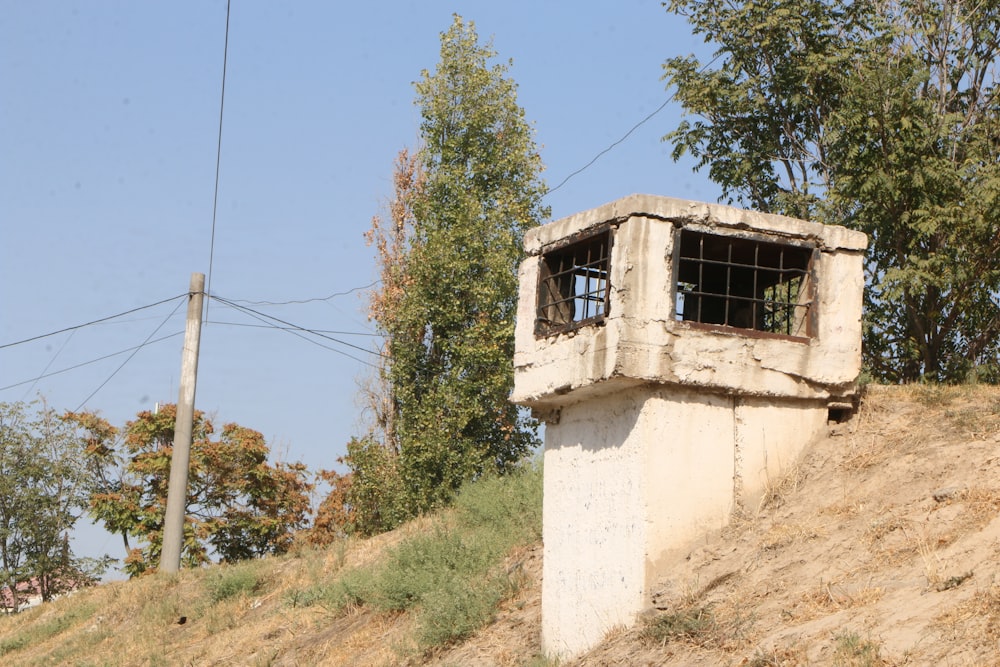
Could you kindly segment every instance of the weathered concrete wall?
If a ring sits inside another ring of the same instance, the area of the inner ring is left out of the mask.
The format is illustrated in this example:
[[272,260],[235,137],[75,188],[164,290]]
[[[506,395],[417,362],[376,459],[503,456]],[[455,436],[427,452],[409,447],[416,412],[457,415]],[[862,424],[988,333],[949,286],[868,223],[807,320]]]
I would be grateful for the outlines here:
[[[863,289],[862,266],[866,235],[842,228],[720,206],[645,195],[635,195],[531,230],[525,242],[529,256],[520,269],[520,290],[516,334],[514,401],[540,410],[593,396],[609,389],[599,385],[610,379],[636,385],[648,382],[694,386],[731,393],[814,399],[845,397],[853,393],[860,363],[861,305]],[[816,270],[817,332],[806,342],[792,342],[777,337],[749,337],[737,330],[708,331],[674,319],[672,257],[675,225],[721,233],[728,229],[746,231],[815,244],[820,252]],[[597,227],[611,221],[617,226],[610,262],[610,308],[604,324],[537,339],[534,330],[537,285],[541,256],[547,246],[570,234]]]
[[[525,241],[530,256],[521,266],[512,401],[528,406],[546,422],[544,470],[542,641],[545,652],[567,658],[595,645],[611,627],[630,624],[650,603],[649,584],[660,576],[670,556],[728,521],[737,505],[753,510],[764,492],[788,472],[804,448],[826,428],[827,402],[852,396],[860,369],[863,234],[798,220],[661,197],[635,195],[533,230]],[[728,230],[804,243],[816,250],[812,275],[817,313],[810,337],[789,337],[725,327],[696,326],[675,318],[674,240],[678,226],[718,234]],[[616,228],[609,264],[609,306],[604,321],[561,333],[537,336],[535,326],[541,257],[548,247],[572,234],[610,223]]]
[[577,402],[561,410],[558,423],[548,423],[546,431],[543,530],[544,536],[542,646],[548,654],[570,657],[600,642],[606,632],[616,626],[629,626],[650,603],[649,585],[665,574],[664,565],[678,551],[727,523],[738,502],[754,508],[769,484],[774,484],[795,465],[799,451],[822,432],[826,424],[826,404],[820,403],[773,406],[764,401],[747,401],[737,397],[693,391],[685,388],[649,385],[629,388],[596,401]]
[[608,628],[633,622],[635,611],[643,606],[645,594],[644,552],[646,523],[643,507],[644,444],[638,422],[644,402],[642,393],[622,392],[616,400],[566,408],[557,424],[547,424],[544,464],[542,643],[548,652],[560,655],[573,655],[600,641]]
[[738,462],[737,498],[749,512],[754,511],[763,495],[781,481],[794,468],[803,448],[827,431],[828,407],[822,402],[794,401],[780,401],[758,397],[739,397],[734,400],[735,434],[734,447]]

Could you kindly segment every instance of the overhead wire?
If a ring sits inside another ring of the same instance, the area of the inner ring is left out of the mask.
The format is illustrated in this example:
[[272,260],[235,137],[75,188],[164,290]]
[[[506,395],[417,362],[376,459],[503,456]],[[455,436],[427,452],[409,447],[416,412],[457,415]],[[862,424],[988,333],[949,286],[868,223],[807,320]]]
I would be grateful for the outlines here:
[[26,400],[28,396],[37,384],[38,380],[45,376],[49,369],[73,338],[77,330],[73,330],[59,348],[42,370],[40,376],[34,380],[32,382],[31,386],[26,390],[22,396],[22,401]]
[[366,285],[352,288],[346,291],[334,293],[324,297],[317,297],[298,300],[276,301],[252,301],[235,299],[231,300],[235,303],[250,305],[263,305],[274,306],[311,303],[313,302],[328,301],[336,297],[346,296],[359,291],[373,287],[381,282],[381,280],[376,280]]
[[[281,329],[290,330],[297,329],[297,327],[283,327],[271,324],[257,324],[243,323],[214,320],[209,323],[217,325],[239,327]],[[335,330],[328,330],[314,329],[310,330],[320,334],[330,334],[373,337],[381,337],[381,334],[370,332],[359,332]]]
[[[208,272],[206,293],[210,294],[211,290],[214,256],[214,250],[217,214],[221,158],[221,151],[224,111],[225,90],[228,56],[228,41],[230,17],[230,0],[227,0],[222,77],[220,101],[219,124],[217,136],[217,149],[211,232],[209,266]],[[205,314],[207,318],[209,300],[205,301]]]
[[207,295],[211,299],[235,309],[263,322],[273,321],[285,325],[284,327],[272,326],[273,328],[290,333],[318,346],[348,357],[365,365],[376,367],[376,365],[342,350],[325,345],[304,335],[306,333],[370,354],[378,356],[386,356],[381,353],[324,334],[317,330],[306,328],[253,309],[222,297]]
[[121,365],[89,395],[75,410],[79,412],[87,403],[92,398],[119,372],[134,358],[138,351],[147,345],[153,337],[173,316],[184,302],[180,301],[162,322],[153,330],[143,343],[136,347],[130,356],[123,361]]
[[14,383],[0,388],[0,391],[3,391],[67,372],[111,358],[116,356],[170,339],[183,334],[184,330],[152,340],[148,340],[140,345],[128,348],[58,370],[42,374],[36,377]]
[[[660,106],[634,125],[620,138],[599,152],[588,162],[580,168],[574,171],[567,176],[556,186],[547,190],[543,196],[544,197],[558,190],[574,177],[586,170],[606,154],[625,141],[639,128],[666,108],[668,104],[675,99],[677,91],[675,89]],[[698,72],[699,74],[703,72],[723,55],[719,53],[710,61],[703,66]]]
[[113,315],[101,318],[81,324],[17,341],[0,345],[0,349],[3,349],[31,342],[63,333],[83,328],[118,318],[132,313],[151,308],[188,296],[188,293],[182,294],[147,305],[139,307]]

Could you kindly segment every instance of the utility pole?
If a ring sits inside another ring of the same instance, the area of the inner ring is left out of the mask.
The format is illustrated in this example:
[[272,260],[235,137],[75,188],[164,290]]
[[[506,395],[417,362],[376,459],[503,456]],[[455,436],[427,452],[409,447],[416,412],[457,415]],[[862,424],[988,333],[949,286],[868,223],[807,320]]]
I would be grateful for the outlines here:
[[193,425],[196,382],[201,329],[205,278],[204,274],[194,272],[191,277],[177,409],[174,436],[174,440],[159,568],[163,572],[176,573],[180,567],[186,509],[187,486]]

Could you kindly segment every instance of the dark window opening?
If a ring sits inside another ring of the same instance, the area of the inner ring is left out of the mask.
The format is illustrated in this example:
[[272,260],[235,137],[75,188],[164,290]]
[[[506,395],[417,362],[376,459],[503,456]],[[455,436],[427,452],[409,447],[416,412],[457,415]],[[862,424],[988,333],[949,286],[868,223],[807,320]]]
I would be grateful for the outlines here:
[[765,241],[739,236],[725,236],[681,229],[679,236],[679,247],[676,255],[676,320],[724,326],[797,337],[812,336],[813,292],[811,273],[813,248]]
[[607,316],[609,307],[609,265],[611,238],[610,229],[547,252],[542,256],[536,317],[536,335],[546,335],[567,331],[584,325],[602,321]]

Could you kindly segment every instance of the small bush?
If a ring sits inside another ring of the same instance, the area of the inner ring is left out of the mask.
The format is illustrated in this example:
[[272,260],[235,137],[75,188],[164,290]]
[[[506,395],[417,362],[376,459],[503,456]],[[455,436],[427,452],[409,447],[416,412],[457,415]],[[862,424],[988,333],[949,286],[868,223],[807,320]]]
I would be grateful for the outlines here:
[[491,620],[499,603],[512,592],[512,585],[505,575],[494,575],[486,581],[475,581],[465,578],[451,581],[424,595],[422,614],[418,616],[417,640],[419,646],[430,647],[451,643],[466,638]]
[[878,644],[868,640],[861,639],[856,633],[845,632],[835,637],[835,649],[833,657],[833,664],[837,667],[877,667],[883,664]]
[[709,607],[691,607],[661,614],[651,619],[643,630],[641,636],[645,639],[665,644],[677,641],[687,641],[701,645],[707,644],[715,633],[717,625],[714,615]]
[[218,575],[211,578],[207,583],[212,600],[217,602],[245,594],[250,594],[257,590],[262,584],[257,568],[250,564],[230,568],[226,567],[220,568]]
[[18,634],[11,638],[0,641],[0,656],[3,656],[9,653],[20,650],[30,643],[28,637],[23,634]]
[[387,558],[376,564],[347,572],[334,583],[296,593],[290,601],[296,605],[316,604],[336,609],[362,604],[389,611],[414,610],[419,644],[424,649],[449,643],[467,636],[490,620],[499,602],[516,592],[518,584],[503,568],[503,561],[513,548],[536,541],[541,535],[542,474],[539,468],[531,467],[507,476],[482,479],[463,488],[455,503],[455,511],[450,520],[440,522],[433,530],[409,538],[390,551]]
[[469,528],[512,531],[511,539],[516,542],[532,542],[541,538],[542,512],[542,473],[540,467],[532,467],[507,476],[484,478],[463,488],[455,503],[460,523]]

